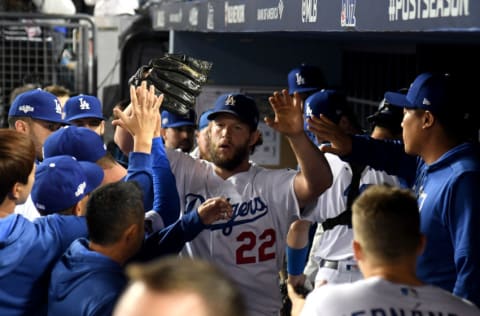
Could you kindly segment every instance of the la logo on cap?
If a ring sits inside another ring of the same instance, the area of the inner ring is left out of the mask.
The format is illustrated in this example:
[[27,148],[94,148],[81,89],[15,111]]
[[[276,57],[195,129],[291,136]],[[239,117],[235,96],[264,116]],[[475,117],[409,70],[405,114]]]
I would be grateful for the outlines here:
[[305,80],[303,76],[302,77],[300,73],[296,73],[295,76],[296,74],[296,81],[297,85],[303,85],[305,84]]
[[307,117],[311,117],[313,114],[312,108],[309,106],[307,106],[306,111],[306,115]]
[[62,108],[60,102],[59,103],[58,99],[55,98],[54,100],[55,104],[55,109],[56,113],[61,115],[62,113]]
[[90,110],[90,105],[87,101],[82,98],[79,98],[80,102],[80,109],[83,110]]
[[26,115],[29,112],[33,112],[34,110],[34,108],[32,106],[28,105],[23,105],[19,107],[19,111],[24,112]]
[[233,95],[229,95],[226,100],[225,103],[225,105],[234,106],[236,101],[235,100],[234,96]]

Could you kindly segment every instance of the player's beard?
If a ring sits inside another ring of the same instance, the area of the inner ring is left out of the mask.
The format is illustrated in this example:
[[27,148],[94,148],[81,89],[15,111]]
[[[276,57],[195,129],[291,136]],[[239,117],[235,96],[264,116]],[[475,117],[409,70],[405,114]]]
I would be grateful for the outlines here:
[[247,141],[246,143],[233,147],[233,149],[231,157],[226,157],[220,154],[217,147],[211,142],[209,147],[211,160],[215,165],[221,168],[226,170],[231,171],[235,170],[238,166],[242,164],[244,160],[248,157],[250,150],[249,146]]

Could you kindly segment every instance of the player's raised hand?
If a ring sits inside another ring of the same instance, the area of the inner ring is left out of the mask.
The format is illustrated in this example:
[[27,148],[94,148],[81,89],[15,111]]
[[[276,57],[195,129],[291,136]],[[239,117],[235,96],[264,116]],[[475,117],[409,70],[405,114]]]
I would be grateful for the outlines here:
[[159,118],[159,114],[158,116],[160,106],[163,100],[163,94],[158,97],[155,94],[155,89],[153,85],[148,89],[145,81],[138,87],[130,86],[131,112],[123,112],[118,109],[114,109],[114,113],[118,118],[111,123],[114,125],[119,126],[129,132],[133,137],[138,136],[138,134],[142,134],[148,137],[152,138],[156,129]]
[[233,210],[229,202],[224,198],[218,197],[208,199],[198,207],[198,213],[200,217],[203,224],[208,225],[218,220],[226,220],[230,218],[233,214]]
[[295,93],[293,97],[289,95],[287,90],[284,89],[280,92],[276,91],[269,98],[269,102],[275,114],[274,118],[264,118],[266,124],[271,127],[287,136],[295,136],[304,133],[303,126],[303,122],[302,101],[299,94]]
[[352,141],[351,136],[347,134],[336,124],[323,115],[320,115],[320,117],[315,117],[313,116],[307,119],[308,129],[309,130],[314,133],[317,138],[320,142],[326,142],[328,143],[323,145],[319,148],[324,152],[327,152],[342,156],[350,154],[352,150]]

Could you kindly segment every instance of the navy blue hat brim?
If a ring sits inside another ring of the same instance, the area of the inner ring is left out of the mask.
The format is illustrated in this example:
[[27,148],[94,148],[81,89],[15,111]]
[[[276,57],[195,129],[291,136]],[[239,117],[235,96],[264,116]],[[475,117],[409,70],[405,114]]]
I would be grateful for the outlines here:
[[24,116],[22,115],[12,115],[12,117],[29,117],[33,119],[38,120],[49,122],[57,123],[62,124],[69,125],[70,123],[62,119],[53,119],[50,117],[46,118],[48,117],[37,116],[29,115]]
[[161,127],[164,128],[173,128],[185,126],[195,126],[196,124],[192,122],[188,121],[184,121],[182,122],[177,122],[170,124],[166,124],[168,125]]
[[387,101],[393,106],[405,108],[415,108],[416,106],[410,103],[407,98],[405,94],[394,92],[386,92],[384,96]]
[[80,113],[82,114],[75,115],[71,117],[67,118],[65,118],[65,122],[66,121],[70,123],[75,120],[88,118],[92,118],[96,119],[105,120],[105,117],[98,115],[97,115],[90,113]]
[[289,94],[291,95],[295,93],[295,92],[300,93],[302,93],[313,92],[318,91],[322,89],[315,87],[302,87],[304,88],[290,89],[289,90]]
[[239,114],[233,111],[227,110],[220,110],[216,111],[212,111],[207,117],[208,120],[214,120],[216,116],[223,113],[224,114],[229,114],[233,115],[238,118],[242,119],[239,115]]

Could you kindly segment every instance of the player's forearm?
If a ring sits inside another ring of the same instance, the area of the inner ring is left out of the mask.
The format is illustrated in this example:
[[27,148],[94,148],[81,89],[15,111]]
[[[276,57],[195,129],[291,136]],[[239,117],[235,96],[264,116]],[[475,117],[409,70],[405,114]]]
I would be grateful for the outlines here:
[[291,224],[287,236],[287,245],[292,248],[298,249],[303,248],[308,244],[309,231],[311,223],[307,221],[301,220],[297,220]]
[[328,163],[323,154],[308,138],[305,133],[303,133],[293,136],[288,136],[287,138],[296,157],[300,170],[298,175],[296,176],[294,185],[295,191],[300,207],[304,206],[323,192],[332,185],[332,174]]

